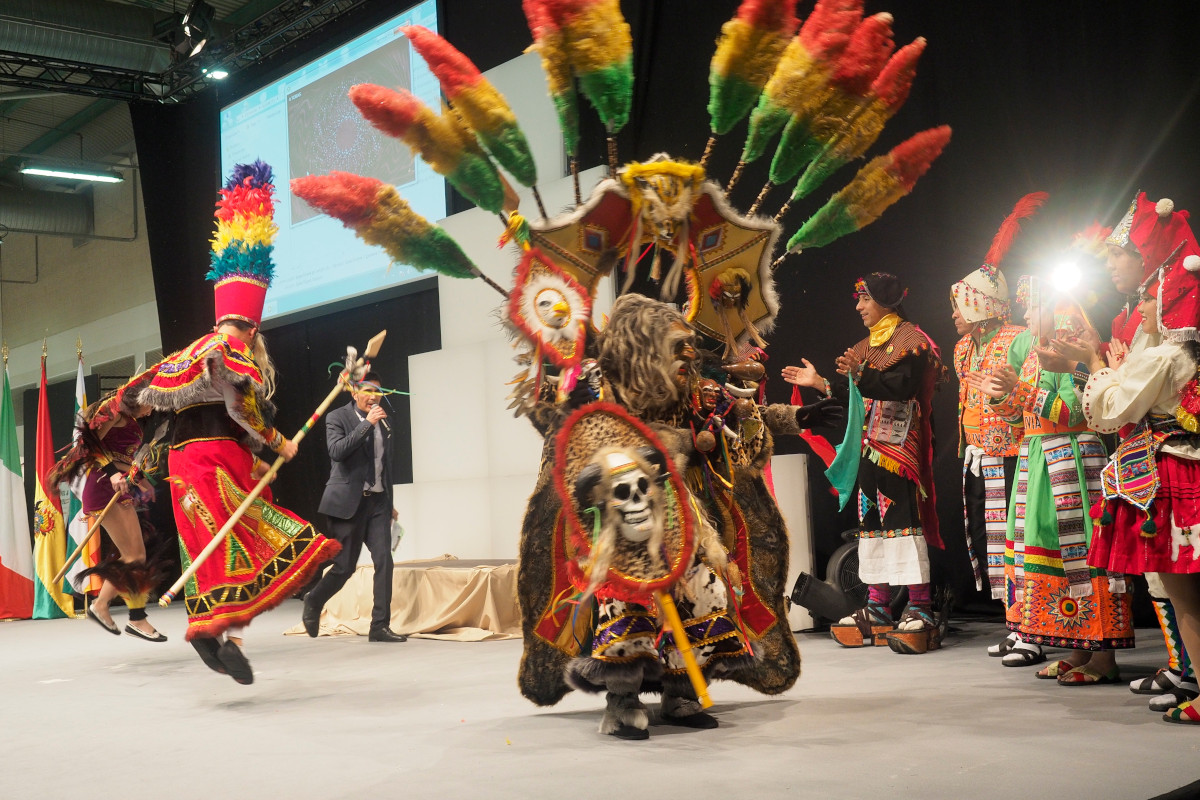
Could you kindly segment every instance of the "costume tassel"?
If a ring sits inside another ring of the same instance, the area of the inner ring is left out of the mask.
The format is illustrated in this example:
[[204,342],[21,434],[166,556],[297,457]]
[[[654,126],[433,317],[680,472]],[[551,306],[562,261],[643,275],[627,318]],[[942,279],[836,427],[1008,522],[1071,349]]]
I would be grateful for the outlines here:
[[748,318],[746,305],[738,306],[738,313],[744,328],[751,338],[754,343],[760,348],[766,348],[767,344],[754,324],[752,320]]
[[1141,526],[1141,535],[1148,538],[1156,535],[1157,531],[1157,527],[1152,517],[1148,516],[1146,520]]

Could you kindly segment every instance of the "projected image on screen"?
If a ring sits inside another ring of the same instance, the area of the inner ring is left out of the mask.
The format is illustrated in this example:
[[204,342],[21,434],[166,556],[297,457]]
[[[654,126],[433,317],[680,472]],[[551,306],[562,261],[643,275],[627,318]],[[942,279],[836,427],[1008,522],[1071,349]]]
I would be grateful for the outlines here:
[[[374,83],[391,88],[411,90],[410,45],[406,39],[399,39],[380,48],[290,94],[287,99],[287,119],[290,177],[325,173],[336,170],[371,176],[397,186],[411,183],[415,177],[413,158],[407,146],[381,135],[361,115],[348,98],[349,87],[361,83]],[[291,205],[293,226],[318,215],[310,206],[294,196]]]
[[361,302],[371,302],[383,292],[425,276],[409,265],[393,264],[383,249],[365,244],[339,222],[314,210],[290,193],[290,178],[341,171],[369,176],[397,186],[402,196],[416,212],[435,223],[446,216],[446,181],[421,161],[414,162],[408,146],[378,131],[361,118],[346,94],[355,83],[371,83],[410,90],[423,104],[437,109],[442,101],[438,82],[397,28],[411,24],[438,30],[437,0],[425,0],[333,50],[318,55],[285,76],[250,93],[226,107],[220,112],[222,173],[228,175],[234,165],[261,159],[273,167],[277,192],[275,220],[278,230],[273,253],[276,274],[265,300],[263,321],[275,325]]

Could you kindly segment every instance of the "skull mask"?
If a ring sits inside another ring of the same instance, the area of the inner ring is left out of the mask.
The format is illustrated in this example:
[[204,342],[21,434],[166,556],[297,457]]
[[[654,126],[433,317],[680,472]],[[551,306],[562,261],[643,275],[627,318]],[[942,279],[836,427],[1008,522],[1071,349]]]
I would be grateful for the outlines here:
[[621,515],[620,532],[629,541],[639,543],[647,541],[653,533],[655,522],[650,496],[652,481],[649,475],[631,459],[622,453],[610,453],[606,459],[611,482],[612,509]]

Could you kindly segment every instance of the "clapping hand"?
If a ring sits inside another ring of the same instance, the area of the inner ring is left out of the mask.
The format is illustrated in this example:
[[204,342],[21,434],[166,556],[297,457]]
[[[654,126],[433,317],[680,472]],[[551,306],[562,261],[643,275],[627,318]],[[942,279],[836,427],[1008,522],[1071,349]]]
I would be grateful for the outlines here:
[[861,362],[849,347],[842,355],[837,357],[836,361],[837,373],[844,375],[857,375],[861,368]]

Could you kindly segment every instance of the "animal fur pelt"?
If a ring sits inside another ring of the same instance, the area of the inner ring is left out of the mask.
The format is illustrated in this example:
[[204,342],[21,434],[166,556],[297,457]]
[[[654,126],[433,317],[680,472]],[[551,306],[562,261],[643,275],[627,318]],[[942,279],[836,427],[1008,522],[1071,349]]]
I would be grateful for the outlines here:
[[566,682],[571,688],[588,693],[598,693],[608,691],[622,693],[638,693],[646,690],[646,681],[660,681],[664,670],[660,661],[642,658],[626,663],[612,663],[586,657],[578,657],[570,660],[567,665],[565,675]]

